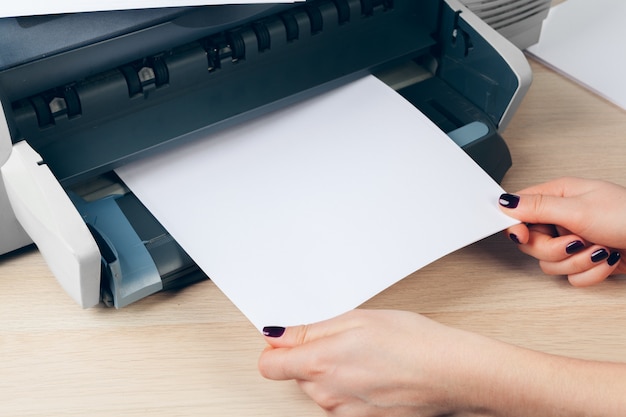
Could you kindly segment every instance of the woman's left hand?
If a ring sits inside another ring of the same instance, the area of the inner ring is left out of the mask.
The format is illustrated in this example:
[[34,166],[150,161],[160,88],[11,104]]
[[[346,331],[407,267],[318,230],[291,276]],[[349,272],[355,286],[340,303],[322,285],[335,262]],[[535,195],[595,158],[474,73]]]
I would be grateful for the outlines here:
[[265,337],[270,346],[263,353],[259,362],[259,369],[266,378],[277,380],[297,379],[303,391],[332,416],[379,416],[383,417],[402,416],[438,416],[470,411],[479,399],[470,385],[479,383],[472,371],[492,346],[497,345],[495,341],[442,325],[420,315],[404,311],[356,310],[334,319],[310,325],[287,328],[281,336],[282,328],[269,329],[274,337]]

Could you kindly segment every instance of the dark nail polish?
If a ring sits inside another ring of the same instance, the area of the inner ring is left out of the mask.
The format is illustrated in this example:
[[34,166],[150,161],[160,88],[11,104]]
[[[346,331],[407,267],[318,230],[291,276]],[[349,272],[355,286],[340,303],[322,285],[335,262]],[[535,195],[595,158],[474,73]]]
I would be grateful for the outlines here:
[[512,194],[509,194],[505,193],[500,196],[499,200],[499,204],[504,207],[511,209],[513,209],[517,207],[519,203],[520,199],[520,197],[516,195]]
[[607,257],[607,262],[609,266],[613,266],[614,265],[619,261],[621,257],[620,253],[616,251],[617,252],[612,252],[608,258]]
[[609,257],[609,252],[605,249],[599,249],[592,253],[591,258],[592,262],[596,263],[606,259]]
[[509,236],[509,237],[513,242],[517,244],[521,244],[521,241],[520,243],[518,236],[512,233]]
[[283,327],[273,326],[263,327],[263,334],[268,337],[277,338],[281,337],[284,333],[286,329]]
[[579,240],[577,240],[570,243],[566,246],[566,253],[569,254],[573,254],[580,251],[581,250],[585,247],[583,242]]

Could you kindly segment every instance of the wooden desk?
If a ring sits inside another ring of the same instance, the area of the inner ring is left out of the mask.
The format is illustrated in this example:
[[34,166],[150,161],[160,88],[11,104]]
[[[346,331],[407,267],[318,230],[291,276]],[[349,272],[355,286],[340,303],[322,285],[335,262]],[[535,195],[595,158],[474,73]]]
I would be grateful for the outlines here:
[[[210,281],[173,293],[158,294],[121,310],[99,308],[82,310],[64,294],[35,250],[0,257],[0,416],[23,416],[251,416],[323,416],[322,412],[302,394],[294,383],[265,381],[256,371],[256,361],[265,344],[257,332]],[[626,361],[626,282],[613,279],[590,289],[574,289],[563,278],[543,276],[535,261],[522,255],[503,235],[495,236],[448,256],[418,272],[368,302],[365,307],[404,309],[420,312],[449,325],[464,328],[530,348],[586,358]],[[511,191],[562,175],[598,177],[626,184],[626,113],[534,62],[535,83],[505,134],[515,162],[502,185]]]

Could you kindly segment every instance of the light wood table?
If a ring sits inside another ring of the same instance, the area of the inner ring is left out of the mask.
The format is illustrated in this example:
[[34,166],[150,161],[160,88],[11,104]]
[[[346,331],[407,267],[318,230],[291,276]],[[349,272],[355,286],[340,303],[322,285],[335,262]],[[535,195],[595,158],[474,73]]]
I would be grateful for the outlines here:
[[[265,344],[259,334],[211,282],[204,282],[176,292],[155,295],[121,310],[101,308],[81,310],[59,287],[36,250],[31,249],[0,258],[0,416],[242,416],[323,416],[322,411],[302,394],[294,383],[265,381],[258,373],[255,364]],[[368,302],[364,307],[402,309],[417,311],[444,323],[480,333],[526,347],[575,357],[626,361],[626,281],[614,279],[588,289],[574,289],[561,277],[544,277],[535,261],[521,254],[503,235],[497,235],[450,255],[414,274]],[[505,134],[515,162],[502,185],[510,191],[563,175],[603,178],[626,185],[626,113],[540,65],[532,63],[536,79],[528,95]]]

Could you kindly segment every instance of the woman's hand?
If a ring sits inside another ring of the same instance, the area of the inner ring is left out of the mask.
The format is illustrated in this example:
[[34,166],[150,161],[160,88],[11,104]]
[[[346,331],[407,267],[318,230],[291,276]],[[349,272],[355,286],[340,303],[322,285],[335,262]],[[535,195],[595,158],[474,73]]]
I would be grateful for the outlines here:
[[503,194],[500,199],[500,204],[505,213],[524,223],[509,228],[506,232],[512,240],[519,244],[520,250],[538,259],[543,272],[552,275],[566,275],[573,286],[588,286],[602,281],[610,275],[626,272],[626,265],[619,260],[626,254],[626,188],[609,182],[574,178],[564,178],[527,188],[516,194]]
[[487,417],[588,416],[623,417],[626,409],[626,365],[570,359],[520,348],[478,335],[444,326],[420,315],[408,312],[379,310],[356,310],[333,319],[311,325],[286,328],[276,327],[264,329],[269,346],[260,356],[259,369],[264,377],[276,380],[295,379],[303,390],[332,417]]
[[296,379],[303,391],[332,416],[353,417],[398,417],[470,415],[481,399],[479,385],[482,381],[477,376],[475,369],[490,369],[485,362],[492,359],[500,344],[492,340],[442,325],[420,315],[403,311],[356,310],[334,319],[312,325],[287,328],[283,335],[283,328],[267,328],[266,339],[270,345],[263,353],[259,362],[259,369],[266,378],[277,380]]

